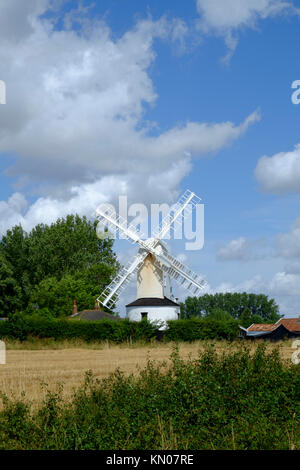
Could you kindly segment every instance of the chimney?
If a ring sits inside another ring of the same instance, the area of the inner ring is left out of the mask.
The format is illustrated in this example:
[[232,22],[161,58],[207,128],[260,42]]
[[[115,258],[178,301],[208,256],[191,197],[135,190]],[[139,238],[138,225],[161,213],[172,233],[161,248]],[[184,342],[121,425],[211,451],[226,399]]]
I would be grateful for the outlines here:
[[73,315],[77,314],[78,312],[76,300],[74,299],[73,303],[72,314]]

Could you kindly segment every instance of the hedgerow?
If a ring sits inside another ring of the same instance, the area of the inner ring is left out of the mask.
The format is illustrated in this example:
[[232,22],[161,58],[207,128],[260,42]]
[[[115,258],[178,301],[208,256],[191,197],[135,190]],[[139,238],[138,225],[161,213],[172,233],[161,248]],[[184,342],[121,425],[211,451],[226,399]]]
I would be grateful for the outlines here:
[[[53,338],[57,340],[72,339],[79,338],[88,341],[101,341],[106,340],[118,343],[130,340],[132,341],[141,340],[147,341],[156,337],[157,331],[157,325],[151,323],[145,320],[138,322],[131,322],[127,319],[121,319],[117,321],[104,320],[98,321],[89,321],[66,319],[57,319],[26,316],[26,315],[15,314],[6,321],[0,322],[0,336],[23,341],[30,337],[49,338]],[[200,319],[192,319],[188,320],[181,320],[169,321],[167,329],[164,336],[164,341],[191,341],[203,339],[223,339],[232,340],[236,338],[238,334],[238,323],[234,320],[224,321]]]
[[233,340],[238,336],[239,330],[239,323],[235,320],[209,320],[204,318],[202,319],[193,318],[188,320],[176,320],[168,321],[168,328],[165,334],[165,339],[173,341],[190,341],[206,339],[222,339]]
[[80,338],[86,341],[102,341],[107,340],[112,342],[119,343],[131,340],[149,340],[156,335],[156,327],[149,322],[145,321],[139,322],[131,322],[127,319],[116,321],[105,320],[97,321],[89,321],[66,319],[47,319],[27,316],[23,316],[16,314],[8,320],[0,322],[0,338],[18,339],[23,341],[31,337],[46,338],[53,338],[56,340],[60,340]]

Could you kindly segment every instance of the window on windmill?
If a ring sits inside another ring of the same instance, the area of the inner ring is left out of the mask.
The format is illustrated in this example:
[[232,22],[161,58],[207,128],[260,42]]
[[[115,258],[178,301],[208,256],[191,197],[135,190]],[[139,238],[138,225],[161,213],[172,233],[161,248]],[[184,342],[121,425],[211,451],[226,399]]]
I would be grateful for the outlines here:
[[148,315],[148,312],[141,312],[141,318],[146,320]]

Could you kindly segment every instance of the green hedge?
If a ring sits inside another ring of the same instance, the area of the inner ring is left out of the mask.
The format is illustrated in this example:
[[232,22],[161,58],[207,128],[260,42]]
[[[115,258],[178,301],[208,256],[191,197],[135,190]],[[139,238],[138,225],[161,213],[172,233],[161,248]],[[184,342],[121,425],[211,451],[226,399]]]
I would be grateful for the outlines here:
[[[103,320],[90,322],[89,321],[66,319],[54,319],[33,317],[17,314],[12,316],[9,320],[0,322],[0,338],[8,337],[6,338],[25,340],[29,337],[50,338],[57,340],[72,339],[79,338],[88,341],[98,341],[107,340],[118,343],[124,342],[130,340],[134,341],[139,340],[149,340],[157,335],[157,329],[155,325],[147,321],[135,322],[131,322],[127,319],[122,319],[118,321]],[[168,328],[165,332],[164,337],[164,341],[190,341],[206,339],[223,339],[232,340],[236,338],[239,330],[237,321],[233,320],[227,321],[196,319],[189,319],[187,320],[176,320],[168,321]]]
[[47,319],[24,317],[19,315],[15,315],[7,321],[0,322],[0,337],[5,338],[18,339],[24,342],[28,337],[51,338],[58,340],[72,339],[79,338],[88,341],[97,341],[108,340],[114,342],[119,343],[129,340],[149,340],[156,335],[156,330],[155,326],[146,321],[138,322],[130,322],[126,319],[118,321],[103,320],[99,321],[90,321],[63,319]]
[[168,325],[169,327],[165,334],[165,339],[172,341],[190,341],[208,339],[222,339],[233,340],[238,336],[239,330],[239,326],[238,321],[234,320],[213,320],[199,319],[193,318],[195,319],[183,320],[176,320],[168,321]]

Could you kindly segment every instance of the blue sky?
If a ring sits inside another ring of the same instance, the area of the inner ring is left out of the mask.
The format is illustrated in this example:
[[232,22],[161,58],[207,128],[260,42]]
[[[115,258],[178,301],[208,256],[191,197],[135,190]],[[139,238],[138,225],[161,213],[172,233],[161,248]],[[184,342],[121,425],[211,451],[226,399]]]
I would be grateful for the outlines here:
[[[174,252],[184,257],[194,270],[206,276],[209,292],[243,290],[265,293],[276,298],[284,315],[300,314],[300,146],[300,106],[292,103],[292,82],[300,78],[299,51],[300,1],[274,0],[208,0],[168,1],[121,0],[93,2],[29,0],[21,7],[17,0],[0,0],[0,79],[5,81],[7,89],[7,105],[0,105],[0,229],[2,233],[19,222],[28,230],[38,222],[48,223],[71,212],[90,215],[101,201],[116,202],[118,194],[127,194],[130,202],[172,202],[188,188],[200,196],[205,204],[205,247],[199,252],[184,252],[184,246],[178,242],[171,243]],[[116,244],[122,259],[131,257],[125,241]]]

